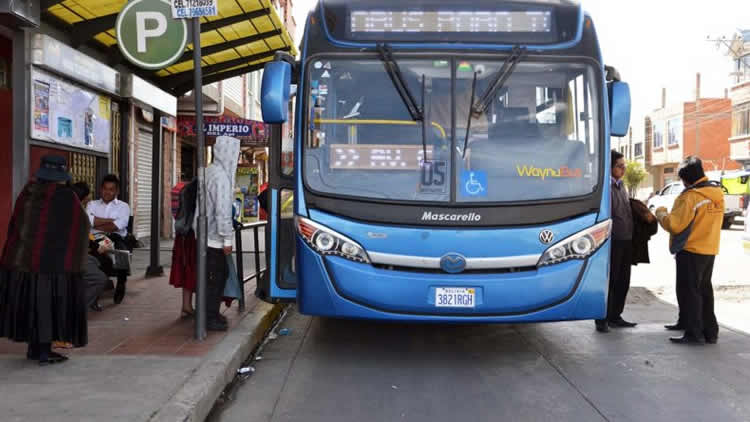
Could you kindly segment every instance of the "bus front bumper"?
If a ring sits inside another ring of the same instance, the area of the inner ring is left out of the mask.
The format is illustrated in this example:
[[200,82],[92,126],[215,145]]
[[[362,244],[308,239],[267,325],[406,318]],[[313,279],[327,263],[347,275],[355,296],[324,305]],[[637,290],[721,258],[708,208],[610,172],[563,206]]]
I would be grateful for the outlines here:
[[[606,244],[585,261],[575,260],[534,270],[511,273],[471,273],[454,275],[380,269],[368,264],[357,263],[338,257],[321,257],[299,238],[297,242],[299,286],[297,299],[300,311],[304,314],[333,317],[424,322],[531,322],[594,319],[603,318],[606,312],[610,242]],[[475,305],[470,308],[436,307],[435,290],[441,287],[471,288],[475,293]]]

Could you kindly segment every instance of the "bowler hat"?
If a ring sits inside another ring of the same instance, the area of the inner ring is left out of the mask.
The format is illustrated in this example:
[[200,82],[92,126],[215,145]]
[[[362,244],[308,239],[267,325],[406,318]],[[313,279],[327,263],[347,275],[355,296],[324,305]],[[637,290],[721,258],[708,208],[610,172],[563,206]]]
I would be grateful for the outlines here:
[[54,155],[46,155],[42,157],[40,166],[35,175],[38,180],[53,182],[63,182],[70,181],[72,177],[67,170],[67,162],[65,157]]

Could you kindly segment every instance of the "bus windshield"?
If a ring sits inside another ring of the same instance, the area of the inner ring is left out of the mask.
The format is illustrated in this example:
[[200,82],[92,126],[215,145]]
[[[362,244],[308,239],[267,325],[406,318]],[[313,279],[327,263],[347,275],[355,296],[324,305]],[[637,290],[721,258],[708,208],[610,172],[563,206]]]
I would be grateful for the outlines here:
[[521,60],[502,87],[495,92],[485,113],[471,116],[472,101],[485,92],[502,68],[504,60],[468,59],[450,57],[425,59],[396,58],[406,83],[423,110],[425,123],[414,121],[379,59],[343,59],[339,58],[317,58],[310,62],[307,78],[307,108],[303,172],[306,185],[311,191],[328,195],[402,201],[466,203],[496,203],[571,198],[589,195],[598,187],[600,162],[599,85],[594,68],[588,64],[559,61],[542,62],[527,58]]

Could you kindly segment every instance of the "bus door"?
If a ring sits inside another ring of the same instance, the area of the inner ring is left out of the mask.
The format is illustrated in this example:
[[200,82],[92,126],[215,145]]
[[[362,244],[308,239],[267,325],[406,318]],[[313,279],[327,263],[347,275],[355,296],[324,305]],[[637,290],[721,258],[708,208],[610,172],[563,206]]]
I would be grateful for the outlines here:
[[294,143],[292,139],[282,135],[282,125],[272,123],[269,150],[268,225],[265,231],[266,266],[268,270],[264,274],[259,287],[258,296],[262,299],[273,302],[294,300],[296,296],[297,281],[296,260],[296,233],[294,225]]

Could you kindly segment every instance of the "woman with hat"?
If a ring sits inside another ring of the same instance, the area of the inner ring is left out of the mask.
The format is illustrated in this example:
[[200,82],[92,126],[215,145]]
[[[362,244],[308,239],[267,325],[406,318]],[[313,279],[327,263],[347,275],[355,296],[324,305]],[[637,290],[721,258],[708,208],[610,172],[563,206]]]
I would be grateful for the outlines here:
[[77,348],[87,344],[86,289],[81,275],[89,244],[89,220],[78,198],[69,184],[71,177],[67,170],[65,157],[48,155],[43,158],[34,180],[27,184],[17,199],[8,229],[8,237],[0,261],[0,337],[6,337],[15,341],[28,343],[27,358],[45,365],[64,361],[68,358],[51,351],[51,342],[56,341],[68,342]]

